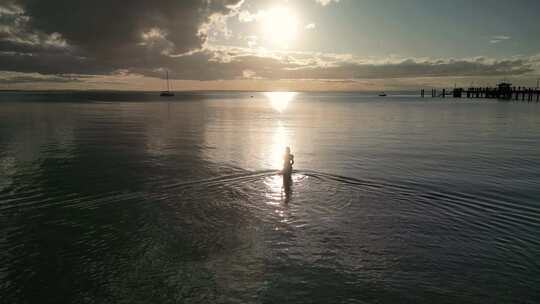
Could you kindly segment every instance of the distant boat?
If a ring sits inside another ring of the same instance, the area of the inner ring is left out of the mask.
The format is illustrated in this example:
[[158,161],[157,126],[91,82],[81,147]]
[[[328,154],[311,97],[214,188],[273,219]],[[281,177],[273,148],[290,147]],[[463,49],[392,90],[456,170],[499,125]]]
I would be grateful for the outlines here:
[[160,93],[160,96],[165,97],[171,97],[176,95],[172,92],[168,91],[164,91]]
[[167,90],[160,93],[160,96],[165,97],[170,97],[175,96],[174,92],[171,91],[170,88],[169,80],[168,71],[166,71],[166,78]]
[[380,97],[386,97],[387,95],[387,94],[383,92],[378,95]]

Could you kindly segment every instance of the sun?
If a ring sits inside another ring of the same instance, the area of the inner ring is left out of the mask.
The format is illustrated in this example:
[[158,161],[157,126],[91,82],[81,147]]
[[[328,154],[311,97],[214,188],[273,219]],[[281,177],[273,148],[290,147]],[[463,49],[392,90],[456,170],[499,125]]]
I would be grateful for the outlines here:
[[287,7],[274,7],[266,12],[263,18],[262,27],[265,37],[272,43],[281,47],[289,47],[297,37],[298,33],[299,23],[297,16],[292,10]]

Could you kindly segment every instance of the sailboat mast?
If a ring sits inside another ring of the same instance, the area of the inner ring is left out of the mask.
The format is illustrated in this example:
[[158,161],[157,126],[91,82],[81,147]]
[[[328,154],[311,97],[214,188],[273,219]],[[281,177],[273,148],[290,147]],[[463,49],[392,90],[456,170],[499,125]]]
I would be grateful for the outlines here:
[[167,69],[166,74],[167,89],[167,93],[168,92],[170,91],[169,84],[169,80],[168,71]]

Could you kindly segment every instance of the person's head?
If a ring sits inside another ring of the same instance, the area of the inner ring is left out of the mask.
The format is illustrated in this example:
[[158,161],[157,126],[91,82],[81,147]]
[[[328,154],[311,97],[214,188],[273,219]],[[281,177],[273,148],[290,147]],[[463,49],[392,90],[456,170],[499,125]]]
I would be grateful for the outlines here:
[[291,151],[290,147],[287,146],[285,150],[286,153],[289,154],[291,153]]

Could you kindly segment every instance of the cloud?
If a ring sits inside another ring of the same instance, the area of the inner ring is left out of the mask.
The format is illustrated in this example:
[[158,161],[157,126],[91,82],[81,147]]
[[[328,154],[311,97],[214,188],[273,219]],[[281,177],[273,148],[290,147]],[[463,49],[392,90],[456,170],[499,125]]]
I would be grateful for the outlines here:
[[253,48],[257,46],[258,42],[258,37],[255,35],[250,35],[244,38],[244,40],[247,41],[247,44],[249,48]]
[[228,6],[236,4],[238,0],[190,0],[176,1],[172,0],[140,1],[129,1],[89,0],[77,1],[49,0],[16,0],[29,17],[32,26],[48,33],[57,32],[62,34],[69,42],[80,47],[87,52],[100,58],[117,57],[119,52],[124,54],[140,42],[141,34],[153,28],[159,28],[165,31],[174,31],[174,34],[167,37],[173,45],[176,53],[181,53],[200,47],[205,38],[198,30],[200,26],[215,14],[229,12]]
[[254,71],[250,70],[244,70],[242,73],[243,78],[250,79],[255,79],[256,77],[256,73]]
[[311,74],[314,74],[321,78],[330,79],[348,78],[353,79],[373,79],[396,78],[433,77],[437,77],[476,76],[481,77],[498,75],[503,76],[520,75],[534,71],[528,62],[520,59],[514,60],[505,60],[492,62],[472,61],[463,59],[459,60],[442,61],[436,60],[434,61],[407,59],[400,62],[383,64],[344,63],[329,67],[314,67],[302,68],[297,71],[298,77],[306,77]]
[[[338,54],[280,51],[282,52],[272,52],[261,49],[251,49],[228,47],[208,48],[197,54],[199,60],[208,60],[207,68],[213,72],[205,73],[201,70],[197,73],[204,79],[232,79],[241,75],[243,70],[250,70],[263,79],[375,79],[431,77],[480,77],[525,75],[534,72],[535,65],[539,62],[539,58],[531,57],[500,59],[494,59],[482,57],[453,59],[409,58],[390,57],[386,58],[360,58],[347,54]],[[183,73],[175,75],[181,79],[188,76]],[[184,70],[192,75],[198,72],[194,70]]]
[[[360,58],[347,54],[330,54],[286,51],[274,52],[259,48],[222,47],[207,48],[191,55],[169,60],[166,65],[172,69],[171,77],[183,80],[228,80],[242,78],[251,78],[256,75],[257,79],[276,80],[290,79],[305,80],[326,80],[353,79],[357,80],[431,77],[429,78],[448,77],[476,77],[515,76],[526,75],[533,72],[538,60],[531,57],[500,59],[494,59],[481,57],[454,59],[408,58],[389,57],[385,58]],[[131,69],[131,72],[151,77],[161,77],[163,72],[157,69]]]
[[213,24],[218,23],[222,17],[237,9],[242,0],[182,0],[130,1],[86,0],[74,1],[52,0],[4,0],[0,7],[0,69],[4,70],[37,72],[48,74],[71,72],[75,68],[79,74],[107,73],[123,68],[156,68],[166,61],[165,57],[182,55],[202,48],[209,38]]
[[24,10],[19,6],[9,3],[4,5],[0,5],[0,51],[21,52],[54,52],[66,50],[69,46],[63,36],[57,32],[46,33],[39,30],[32,29],[30,25],[30,18],[24,14]]
[[262,10],[260,10],[256,13],[251,13],[247,10],[243,10],[238,13],[238,18],[240,22],[248,23],[251,22],[257,21],[266,15],[266,11]]
[[315,0],[317,3],[323,6],[326,6],[334,2],[335,3],[337,3],[341,0]]
[[12,72],[0,71],[0,84],[9,84],[32,83],[64,83],[79,82],[83,81],[79,78],[85,78],[83,77],[77,77],[70,75],[44,75],[37,73],[28,73]]
[[510,40],[511,38],[510,36],[500,35],[496,36],[492,36],[491,40],[489,41],[491,44],[495,44],[503,41]]
[[316,28],[316,24],[314,23],[310,23],[306,25],[305,28],[307,30],[314,30]]

